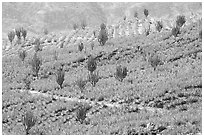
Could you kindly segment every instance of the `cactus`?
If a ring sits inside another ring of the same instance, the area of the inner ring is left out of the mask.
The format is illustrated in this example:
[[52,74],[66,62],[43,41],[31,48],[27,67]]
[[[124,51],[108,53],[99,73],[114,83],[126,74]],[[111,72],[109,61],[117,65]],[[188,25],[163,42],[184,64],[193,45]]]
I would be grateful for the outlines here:
[[30,134],[29,133],[29,130],[34,126],[37,120],[34,116],[33,112],[31,111],[27,111],[23,117],[22,118],[22,122],[24,126],[26,131],[26,135]]
[[15,37],[15,32],[14,31],[10,31],[9,33],[8,31],[8,38],[12,46],[12,43]]
[[65,72],[63,69],[63,66],[62,66],[57,70],[56,75],[56,81],[59,85],[62,90],[62,86],[65,79],[64,80]]

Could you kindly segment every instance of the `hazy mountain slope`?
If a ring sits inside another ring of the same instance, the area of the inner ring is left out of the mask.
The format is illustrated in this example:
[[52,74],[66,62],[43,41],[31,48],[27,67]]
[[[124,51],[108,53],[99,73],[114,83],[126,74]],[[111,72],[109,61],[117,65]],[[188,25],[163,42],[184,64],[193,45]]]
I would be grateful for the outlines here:
[[149,10],[150,16],[155,17],[163,17],[167,18],[193,11],[194,12],[200,10],[201,12],[201,3],[143,3],[121,2],[113,3],[109,2],[104,3],[86,2],[77,3],[71,2],[60,2],[58,3],[54,2],[34,3],[36,2],[24,3],[19,3],[21,2],[15,3],[9,3],[3,2],[2,7],[2,12],[3,36],[11,29],[17,26],[24,26],[30,31],[34,32],[38,32],[42,31],[42,28],[48,28],[49,31],[62,31],[66,30],[71,29],[74,22],[80,23],[82,19],[86,19],[89,25],[92,26],[99,25],[102,21],[111,24],[115,23],[126,15],[127,16],[132,18],[134,11],[137,11],[140,19],[144,17],[143,11],[145,7]]

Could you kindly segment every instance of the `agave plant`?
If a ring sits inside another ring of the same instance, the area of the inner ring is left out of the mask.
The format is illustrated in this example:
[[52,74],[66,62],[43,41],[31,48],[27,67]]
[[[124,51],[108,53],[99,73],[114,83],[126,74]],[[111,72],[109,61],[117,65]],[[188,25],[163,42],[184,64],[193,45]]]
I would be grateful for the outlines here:
[[26,134],[27,136],[29,134],[29,130],[34,126],[37,120],[35,116],[34,118],[34,115],[32,111],[27,111],[23,116],[22,118],[22,122],[25,128]]

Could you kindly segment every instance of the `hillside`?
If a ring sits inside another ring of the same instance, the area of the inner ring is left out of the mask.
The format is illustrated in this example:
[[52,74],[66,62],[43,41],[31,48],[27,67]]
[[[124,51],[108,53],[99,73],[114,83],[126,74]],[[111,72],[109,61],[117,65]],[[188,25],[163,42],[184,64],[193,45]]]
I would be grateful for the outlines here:
[[138,13],[139,18],[144,18],[143,9],[146,8],[150,11],[150,16],[158,18],[162,17],[163,18],[171,18],[179,14],[186,14],[192,11],[194,12],[201,11],[201,7],[200,3],[131,3],[129,2],[123,3],[72,3],[74,2],[68,3],[50,3],[46,2],[42,3],[9,3],[3,2],[2,7],[2,15],[3,35],[5,38],[7,32],[11,29],[15,28],[17,26],[23,26],[27,28],[31,31],[36,33],[42,31],[43,28],[48,28],[49,31],[62,31],[72,29],[72,24],[75,22],[79,23],[83,19],[87,20],[89,26],[98,26],[102,22],[106,22],[109,24],[113,24],[117,22],[125,15],[132,17],[135,9]]

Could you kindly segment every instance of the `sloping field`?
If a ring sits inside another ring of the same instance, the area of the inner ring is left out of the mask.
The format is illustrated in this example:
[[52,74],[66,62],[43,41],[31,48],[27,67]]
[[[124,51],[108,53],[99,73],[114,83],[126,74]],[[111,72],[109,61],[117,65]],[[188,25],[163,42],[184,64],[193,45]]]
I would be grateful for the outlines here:
[[[90,45],[86,45],[86,51],[79,52],[76,47],[71,48],[70,46],[59,48],[51,44],[45,46],[42,51],[38,52],[38,55],[43,61],[39,74],[39,78],[31,78],[30,90],[26,90],[24,80],[25,76],[30,70],[29,60],[33,55],[33,48],[27,50],[27,56],[23,63],[19,58],[17,52],[10,51],[14,54],[5,54],[2,58],[2,128],[3,134],[26,134],[22,122],[22,117],[27,108],[32,110],[37,119],[36,125],[30,129],[29,134],[102,134],[119,135],[124,134],[128,135],[183,134],[201,134],[202,130],[202,39],[198,36],[201,29],[201,25],[197,22],[184,27],[178,37],[171,36],[170,32],[164,31],[160,33],[153,33],[147,36],[141,35],[134,37],[132,36],[109,40],[104,46],[95,45],[92,51]],[[99,76],[99,80],[94,87],[88,81],[82,91],[75,82],[80,78],[86,81],[88,76],[87,63],[87,59],[90,55],[94,55],[97,61],[97,69]],[[60,89],[56,81],[55,73],[60,64],[64,64],[65,78],[62,89]],[[122,83],[115,78],[116,66],[120,64],[128,68],[128,73]],[[153,52],[162,62],[154,69],[150,62],[150,56]],[[81,117],[82,121],[78,121],[79,113],[79,106],[83,105],[85,110]],[[57,61],[53,58],[55,50],[58,54]]]

